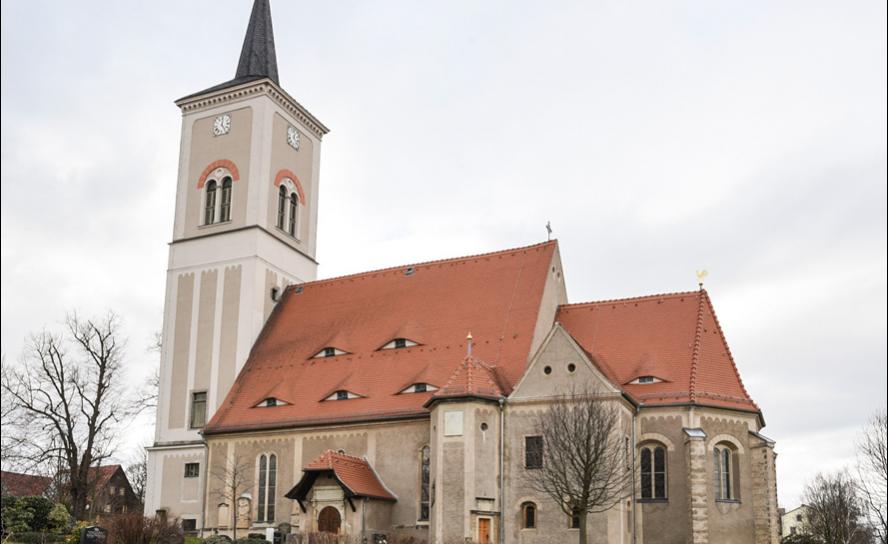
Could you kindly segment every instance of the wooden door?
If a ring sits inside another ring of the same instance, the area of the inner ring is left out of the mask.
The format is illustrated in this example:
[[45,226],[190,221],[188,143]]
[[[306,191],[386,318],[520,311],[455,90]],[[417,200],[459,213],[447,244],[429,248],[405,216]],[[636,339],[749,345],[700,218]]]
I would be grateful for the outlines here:
[[327,506],[321,510],[318,519],[318,531],[323,532],[337,534],[339,533],[341,525],[341,519],[339,511],[335,507]]
[[478,540],[480,544],[490,544],[491,530],[491,520],[488,518],[478,518]]

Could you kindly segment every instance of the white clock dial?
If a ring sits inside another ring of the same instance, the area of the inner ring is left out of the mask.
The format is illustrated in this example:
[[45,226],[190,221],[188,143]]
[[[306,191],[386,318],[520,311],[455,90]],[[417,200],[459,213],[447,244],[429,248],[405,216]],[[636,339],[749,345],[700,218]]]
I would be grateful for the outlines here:
[[226,134],[230,131],[231,124],[231,120],[230,115],[226,114],[222,114],[216,118],[213,127],[213,131],[216,136],[220,136]]
[[287,141],[290,146],[297,150],[299,149],[300,143],[300,136],[298,131],[295,127],[289,126],[287,133]]

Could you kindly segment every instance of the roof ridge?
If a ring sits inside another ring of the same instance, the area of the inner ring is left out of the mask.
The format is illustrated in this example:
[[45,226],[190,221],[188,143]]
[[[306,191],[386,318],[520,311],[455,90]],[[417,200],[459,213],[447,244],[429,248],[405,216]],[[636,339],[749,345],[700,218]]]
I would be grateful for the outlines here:
[[607,304],[632,302],[639,301],[646,301],[654,299],[671,298],[677,298],[695,295],[698,291],[682,291],[678,292],[672,292],[621,298],[597,300],[573,303],[561,304],[558,308],[570,308],[588,306]]
[[729,345],[723,331],[713,305],[707,291],[701,288],[702,298],[705,298],[706,303],[715,324],[718,333],[724,346],[733,370],[743,392],[747,400],[753,404],[758,409],[758,405],[754,402],[745,385],[738,369]]
[[399,265],[327,278],[289,285],[288,290],[298,287],[321,285],[338,281],[391,272],[401,270],[408,267],[422,267],[462,261],[467,261],[530,250],[547,246],[557,244],[557,238],[549,241],[530,245],[489,252],[457,257],[446,258]]
[[703,324],[703,306],[704,302],[703,291],[702,286],[698,293],[698,305],[696,325],[695,329],[693,349],[689,382],[689,398],[692,403],[696,403],[696,383],[699,358],[701,347],[701,339]]

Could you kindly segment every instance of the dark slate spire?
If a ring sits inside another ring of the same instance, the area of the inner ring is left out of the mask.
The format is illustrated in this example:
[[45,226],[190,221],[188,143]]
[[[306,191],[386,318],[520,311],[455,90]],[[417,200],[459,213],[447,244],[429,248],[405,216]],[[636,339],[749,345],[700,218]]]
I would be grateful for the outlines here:
[[236,73],[235,79],[259,77],[267,77],[279,85],[272,22],[269,0],[255,0],[253,6]]

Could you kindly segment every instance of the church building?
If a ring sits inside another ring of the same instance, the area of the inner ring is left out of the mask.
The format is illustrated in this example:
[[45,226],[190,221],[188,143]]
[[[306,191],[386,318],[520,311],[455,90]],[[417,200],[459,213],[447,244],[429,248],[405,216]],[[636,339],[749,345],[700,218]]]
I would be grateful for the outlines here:
[[255,0],[234,79],[177,100],[183,118],[173,236],[169,251],[155,443],[150,448],[146,511],[180,519],[186,531],[204,535],[282,532],[326,532],[370,543],[413,537],[416,542],[504,544],[577,542],[579,521],[529,483],[546,458],[536,422],[539,414],[568,390],[592,386],[620,409],[620,446],[633,483],[614,507],[586,519],[590,542],[614,544],[702,543],[775,544],[779,541],[774,442],[761,434],[764,416],[746,390],[706,289],[577,304],[569,301],[558,241],[318,280],[316,254],[321,143],[329,129],[280,86],[269,0]]

